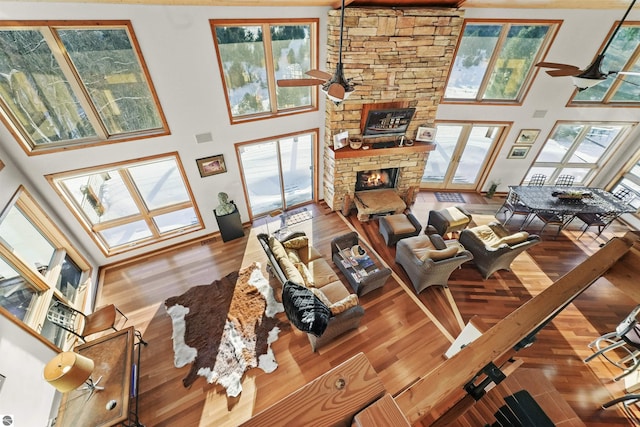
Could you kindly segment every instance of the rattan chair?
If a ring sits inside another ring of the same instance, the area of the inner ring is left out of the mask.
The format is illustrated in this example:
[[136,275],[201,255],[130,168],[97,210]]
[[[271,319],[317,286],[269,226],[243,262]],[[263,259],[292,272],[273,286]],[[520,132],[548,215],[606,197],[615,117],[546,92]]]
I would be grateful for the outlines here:
[[116,324],[117,312],[127,321],[128,317],[112,304],[107,305],[98,309],[90,314],[85,314],[59,301],[54,301],[50,307],[47,314],[47,319],[53,324],[71,333],[86,342],[86,337],[93,334],[111,329],[117,332]]
[[443,237],[452,232],[457,232],[467,227],[472,219],[472,215],[462,206],[454,206],[439,210],[430,210],[428,218],[428,226],[433,226],[438,234]]

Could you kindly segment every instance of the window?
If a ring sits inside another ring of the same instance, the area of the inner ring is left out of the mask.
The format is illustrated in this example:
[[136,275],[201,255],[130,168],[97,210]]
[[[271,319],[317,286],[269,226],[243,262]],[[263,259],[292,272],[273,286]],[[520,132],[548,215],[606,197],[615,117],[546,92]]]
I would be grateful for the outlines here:
[[285,210],[297,205],[313,201],[316,187],[314,168],[316,163],[315,159],[317,150],[317,131],[311,131],[298,134],[283,136],[279,138],[240,144],[235,147],[241,164],[242,177],[250,207],[250,216],[255,217],[276,210]]
[[44,340],[61,348],[65,346],[65,332],[46,321],[46,313],[53,300],[58,300],[77,308],[81,308],[86,290],[90,282],[90,266],[82,255],[78,253],[25,190],[21,188],[10,205],[0,214],[0,312],[21,326],[32,329]]
[[225,86],[225,91],[231,124],[242,121],[269,118],[275,116],[313,109],[317,109],[317,87],[277,87],[276,80],[303,77],[305,72],[317,67],[318,38],[317,33],[318,20],[272,20],[268,21],[252,20],[238,21],[210,20],[222,80]]
[[71,147],[77,148],[117,140],[124,140],[168,134],[168,129],[143,60],[130,23],[125,21],[103,22],[97,25],[43,22],[16,23],[16,21],[0,23],[0,106],[6,123],[28,153],[39,153]]
[[[203,229],[202,221],[193,201],[187,181],[176,153],[124,164],[111,165],[53,175],[48,178],[70,208],[106,255],[110,255],[170,238],[188,231]],[[71,264],[68,269],[73,270]]]
[[548,47],[550,41],[557,29],[558,22],[478,22],[469,20],[465,22],[463,32],[447,84],[444,99],[451,101],[495,102],[520,102],[523,97],[533,72],[533,66]]
[[587,185],[591,179],[600,168],[606,159],[613,153],[614,149],[632,128],[632,124],[598,123],[562,123],[557,125],[540,152],[525,179],[526,183],[533,174],[542,174],[547,176],[547,183],[553,183],[559,175],[571,175],[575,177],[574,185]]
[[[593,87],[582,91],[576,92],[570,105],[580,105],[592,103],[615,104],[627,105],[640,103],[640,76],[632,75],[616,75],[609,78]],[[640,24],[624,24],[617,33],[608,49],[601,65],[601,69],[605,72],[612,71],[625,71],[640,72]]]

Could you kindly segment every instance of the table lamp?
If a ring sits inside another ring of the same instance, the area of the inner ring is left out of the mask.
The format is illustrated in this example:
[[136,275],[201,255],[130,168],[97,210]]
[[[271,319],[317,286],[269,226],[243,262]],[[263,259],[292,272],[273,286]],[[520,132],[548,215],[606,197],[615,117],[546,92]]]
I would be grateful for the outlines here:
[[48,362],[44,369],[44,376],[45,380],[61,392],[64,393],[74,390],[84,384],[83,389],[90,390],[92,395],[94,391],[105,389],[96,385],[100,382],[102,376],[95,382],[90,378],[94,368],[94,363],[91,359],[71,351],[58,353],[52,360]]

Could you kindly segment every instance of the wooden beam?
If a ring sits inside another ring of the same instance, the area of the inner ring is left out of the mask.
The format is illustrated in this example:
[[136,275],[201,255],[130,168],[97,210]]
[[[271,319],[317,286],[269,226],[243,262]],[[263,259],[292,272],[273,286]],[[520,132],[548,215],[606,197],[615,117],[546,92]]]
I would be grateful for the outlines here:
[[350,426],[353,416],[383,396],[385,392],[385,388],[371,364],[363,353],[359,353],[259,413],[240,426],[245,427],[259,427],[279,425],[332,426]]
[[470,381],[488,364],[504,358],[507,353],[513,350],[514,346],[554,316],[559,308],[563,307],[591,285],[620,259],[638,239],[637,235],[629,233],[623,238],[615,238],[592,256],[562,277],[538,295],[527,302],[494,326],[485,333],[396,397],[397,404],[412,424],[435,412],[441,414],[464,398],[463,387]]

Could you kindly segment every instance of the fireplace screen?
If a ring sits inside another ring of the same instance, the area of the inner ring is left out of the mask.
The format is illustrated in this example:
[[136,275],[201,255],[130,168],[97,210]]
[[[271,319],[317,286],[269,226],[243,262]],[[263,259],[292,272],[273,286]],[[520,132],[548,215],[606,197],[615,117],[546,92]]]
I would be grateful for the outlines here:
[[368,170],[357,172],[355,191],[358,191],[387,188],[395,188],[398,174],[398,168],[388,168],[386,169]]

